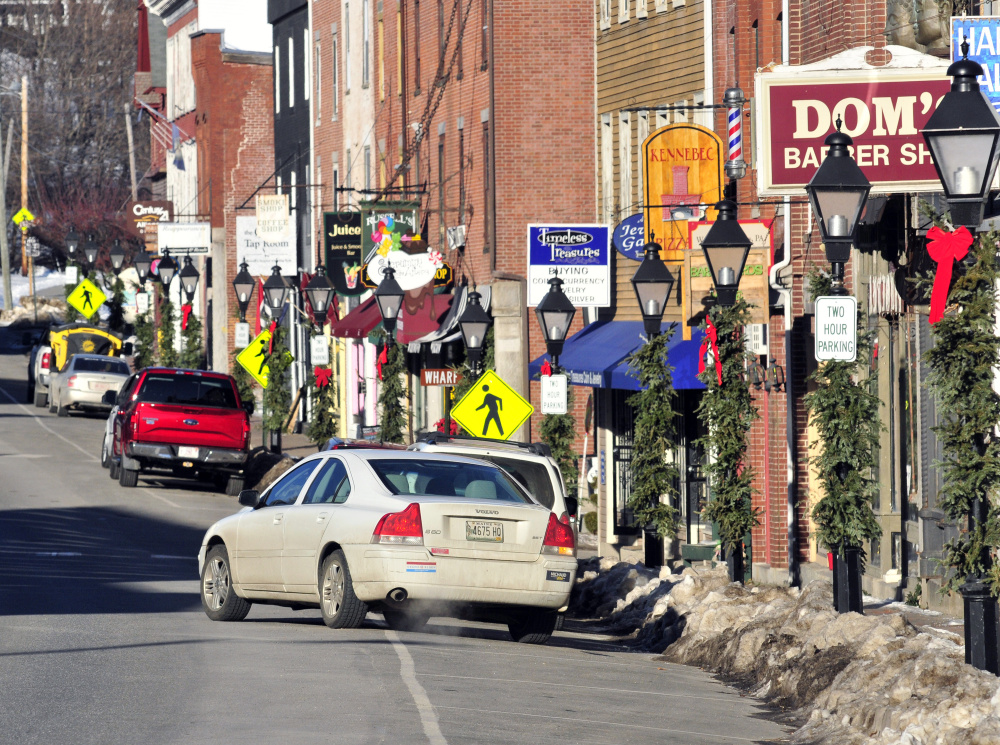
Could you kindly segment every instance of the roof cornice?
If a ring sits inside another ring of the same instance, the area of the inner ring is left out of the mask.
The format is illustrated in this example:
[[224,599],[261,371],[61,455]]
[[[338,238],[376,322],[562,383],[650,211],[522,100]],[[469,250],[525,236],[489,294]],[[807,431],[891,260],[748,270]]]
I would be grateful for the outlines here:
[[198,6],[196,0],[144,0],[146,5],[150,12],[159,17],[166,26],[170,26],[185,14]]

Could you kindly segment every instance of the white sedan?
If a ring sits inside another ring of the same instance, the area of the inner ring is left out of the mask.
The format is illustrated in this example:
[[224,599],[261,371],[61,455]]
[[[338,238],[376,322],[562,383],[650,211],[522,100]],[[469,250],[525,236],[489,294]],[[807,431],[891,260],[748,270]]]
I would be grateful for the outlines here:
[[416,630],[433,615],[505,622],[516,642],[545,643],[554,631],[558,612],[567,607],[577,568],[573,530],[533,498],[505,472],[489,463],[461,457],[391,450],[359,449],[321,452],[302,460],[261,494],[247,489],[239,495],[243,510],[216,523],[207,531],[199,555],[202,605],[210,619],[224,621],[243,620],[254,602],[300,607],[317,605],[330,628],[359,627],[369,610],[381,612],[392,629]]

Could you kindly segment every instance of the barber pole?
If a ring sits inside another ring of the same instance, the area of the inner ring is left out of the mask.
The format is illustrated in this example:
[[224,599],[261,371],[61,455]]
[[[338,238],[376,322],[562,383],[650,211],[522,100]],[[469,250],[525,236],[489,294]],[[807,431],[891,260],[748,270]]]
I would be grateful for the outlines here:
[[731,88],[726,90],[723,99],[728,108],[728,146],[729,150],[728,159],[725,165],[725,171],[728,178],[737,179],[744,177],[746,172],[746,166],[743,156],[743,127],[742,122],[745,99],[743,92],[740,88]]

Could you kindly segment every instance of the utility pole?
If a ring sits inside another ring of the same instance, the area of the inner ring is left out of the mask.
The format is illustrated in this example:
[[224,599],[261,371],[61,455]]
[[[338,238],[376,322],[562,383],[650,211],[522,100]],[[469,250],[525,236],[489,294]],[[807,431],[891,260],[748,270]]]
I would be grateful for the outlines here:
[[[21,209],[27,209],[28,195],[28,76],[22,76],[21,97],[22,132],[21,141]],[[26,229],[22,227],[22,237],[21,241],[22,255],[22,265],[21,270],[22,276],[29,274],[28,267],[29,259],[26,247]],[[33,271],[29,277],[29,293],[34,297]]]
[[133,128],[131,118],[131,106],[130,102],[125,102],[125,113],[127,140],[129,151],[129,161],[131,181],[131,193],[133,202],[137,201],[136,162],[133,135]]
[[[8,127],[8,131],[3,162],[0,166],[0,255],[2,255],[2,265],[4,301],[5,309],[12,310],[14,306],[13,301],[11,282],[10,249],[8,242],[6,202],[7,181],[11,154],[14,129],[14,120],[12,119]],[[0,142],[2,142],[2,130],[0,130]]]

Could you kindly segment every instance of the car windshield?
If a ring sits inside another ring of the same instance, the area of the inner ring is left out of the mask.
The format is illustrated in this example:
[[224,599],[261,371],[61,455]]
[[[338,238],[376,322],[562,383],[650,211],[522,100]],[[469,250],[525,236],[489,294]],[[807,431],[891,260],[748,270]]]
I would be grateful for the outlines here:
[[73,366],[75,372],[87,372],[129,375],[130,371],[127,364],[123,361],[111,358],[104,360],[100,360],[89,358],[75,358]]
[[144,402],[229,408],[237,408],[236,398],[229,380],[180,374],[150,374],[145,379],[139,394],[139,400]]
[[533,495],[538,502],[551,509],[555,501],[551,476],[548,469],[543,463],[513,458],[509,458],[493,454],[485,455],[469,455],[495,464],[505,470]]
[[366,461],[393,494],[421,496],[444,496],[495,500],[519,503],[531,503],[529,496],[503,472],[489,464],[480,465],[442,460],[392,459],[377,458]]

